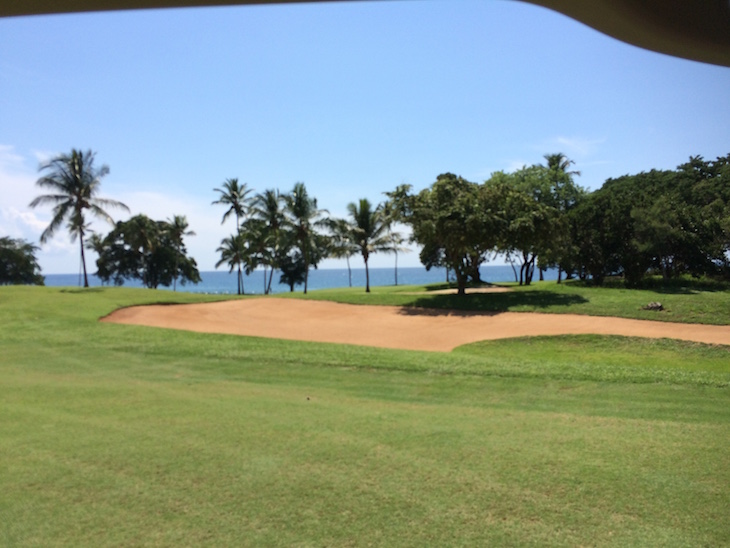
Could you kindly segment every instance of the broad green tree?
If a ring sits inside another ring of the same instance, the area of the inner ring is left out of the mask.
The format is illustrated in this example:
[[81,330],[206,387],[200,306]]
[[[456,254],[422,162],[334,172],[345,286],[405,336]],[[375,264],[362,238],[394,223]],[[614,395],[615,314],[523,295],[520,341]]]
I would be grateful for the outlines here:
[[0,237],[0,285],[44,285],[44,278],[41,274],[41,269],[39,265],[35,254],[40,248],[22,239],[15,239],[8,237]]
[[442,266],[454,272],[459,295],[464,295],[468,280],[478,275],[479,266],[486,258],[488,253],[497,245],[498,237],[495,220],[480,197],[479,185],[450,173],[438,175],[436,182],[429,188],[423,190],[416,195],[411,195],[406,191],[396,200],[403,213],[404,222],[412,228],[413,240],[422,247],[420,254],[421,262],[429,269],[435,266]]
[[84,248],[84,237],[88,228],[86,213],[114,224],[113,220],[104,208],[116,207],[129,211],[128,207],[119,201],[98,197],[101,179],[110,172],[106,164],[99,167],[94,166],[95,153],[91,151],[83,152],[72,148],[71,154],[62,154],[41,165],[39,171],[46,173],[35,182],[38,186],[51,192],[37,197],[29,205],[33,208],[42,205],[53,205],[52,220],[40,237],[41,244],[47,242],[62,225],[66,224],[73,241],[79,238],[81,263],[83,271],[84,287],[89,287]]
[[547,168],[537,165],[524,167],[513,173],[496,172],[485,182],[486,202],[500,222],[498,250],[508,256],[520,258],[519,285],[529,285],[532,281],[539,256],[546,253],[561,230],[561,221],[558,209],[552,205],[551,185]]
[[105,282],[112,281],[116,285],[122,285],[125,280],[137,279],[148,288],[156,288],[161,285],[170,287],[177,278],[182,285],[189,282],[195,284],[201,281],[195,260],[187,255],[184,243],[173,242],[171,226],[167,221],[155,221],[144,215],[137,215],[124,222],[118,222],[115,227],[105,238],[102,251],[97,261],[97,275]]

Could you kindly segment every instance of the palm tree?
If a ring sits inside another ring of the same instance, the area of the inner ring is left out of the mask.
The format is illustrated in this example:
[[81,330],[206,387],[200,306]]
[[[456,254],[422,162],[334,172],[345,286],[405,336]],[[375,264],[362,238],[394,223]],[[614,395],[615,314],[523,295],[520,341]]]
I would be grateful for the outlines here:
[[238,295],[244,294],[243,277],[241,267],[242,263],[246,260],[246,244],[244,236],[239,233],[223,239],[216,251],[221,254],[221,259],[215,264],[216,269],[224,263],[229,265],[229,273],[238,268]]
[[[251,191],[245,183],[239,184],[238,178],[230,178],[223,182],[222,188],[215,188],[214,190],[220,193],[220,198],[211,204],[221,204],[228,207],[222,218],[221,225],[233,214],[236,219],[237,235],[241,236],[241,225],[248,213],[250,199],[248,197]],[[238,264],[238,294],[244,293],[243,282],[243,276],[241,270],[241,261]]]
[[264,264],[264,275],[266,280],[266,267],[270,266],[271,270],[268,281],[265,285],[265,294],[270,293],[273,276],[282,258],[281,239],[281,229],[285,223],[284,198],[277,189],[268,189],[254,197],[250,212],[251,218],[265,225],[266,236],[262,242],[268,248],[266,253],[268,265]]
[[347,263],[348,273],[349,287],[352,287],[352,280],[351,267],[349,259],[359,252],[359,248],[354,242],[350,225],[345,219],[331,219],[329,228],[332,234],[329,253],[333,258],[345,258]]
[[319,217],[327,211],[317,209],[317,199],[309,197],[304,183],[298,182],[290,194],[285,197],[286,211],[289,217],[288,222],[293,230],[294,234],[305,264],[304,293],[307,294],[309,267],[313,259],[316,259],[316,235],[316,227],[325,223]]
[[555,170],[559,172],[564,173],[571,176],[575,175],[580,176],[580,171],[568,171],[568,168],[576,163],[574,161],[569,159],[565,154],[558,152],[560,153],[553,153],[545,154],[544,157],[547,162],[547,168],[551,170]]
[[179,259],[181,255],[183,247],[183,236],[194,236],[195,232],[191,230],[187,230],[189,226],[185,216],[178,215],[174,215],[172,219],[167,220],[168,225],[167,230],[170,238],[175,248],[176,253],[175,257],[174,274],[174,291],[176,291],[176,286],[179,273]]
[[45,244],[65,222],[70,233],[72,241],[79,237],[84,283],[84,288],[89,286],[84,253],[84,236],[88,227],[85,218],[86,210],[113,225],[114,221],[104,208],[117,207],[129,211],[128,207],[119,201],[97,197],[101,180],[109,171],[108,166],[102,165],[99,169],[94,166],[95,153],[91,151],[84,152],[73,149],[70,154],[62,154],[40,166],[39,171],[48,173],[36,181],[37,186],[51,190],[52,194],[38,196],[29,205],[33,208],[45,204],[53,205],[53,216],[49,225],[41,235],[40,241]]
[[390,240],[385,232],[387,231],[387,224],[379,209],[373,209],[370,201],[364,198],[357,203],[349,203],[347,208],[351,218],[350,225],[353,238],[361,253],[365,264],[366,274],[366,292],[370,292],[368,260],[371,253],[392,250]]
[[383,203],[379,207],[383,222],[386,226],[387,236],[390,242],[390,250],[395,254],[395,277],[394,279],[396,287],[398,284],[398,252],[409,252],[410,250],[402,245],[407,240],[398,232],[393,231],[393,225],[401,219],[401,214],[392,199]]
[[250,200],[248,197],[251,191],[244,182],[240,184],[237,178],[230,178],[223,182],[222,188],[215,188],[214,190],[220,193],[220,198],[211,204],[221,204],[228,207],[222,218],[221,225],[229,218],[231,214],[235,215],[237,230],[240,232],[241,223],[247,214]]

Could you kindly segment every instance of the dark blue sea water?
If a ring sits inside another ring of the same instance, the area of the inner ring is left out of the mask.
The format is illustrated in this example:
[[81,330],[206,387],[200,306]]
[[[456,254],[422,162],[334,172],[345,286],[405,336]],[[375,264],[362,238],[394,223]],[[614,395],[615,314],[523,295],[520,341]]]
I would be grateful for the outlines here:
[[[178,285],[177,291],[218,294],[236,294],[236,274],[223,271],[201,272],[202,282],[196,285]],[[330,288],[349,287],[348,269],[314,269],[310,271],[308,288],[312,290]],[[437,283],[446,281],[446,269],[432,269],[428,271],[422,267],[398,268],[398,285]],[[515,281],[514,274],[510,265],[486,265],[480,269],[484,281],[494,282]],[[370,286],[395,286],[395,268],[372,268],[370,272]],[[46,286],[77,286],[82,284],[78,274],[50,274],[45,276]],[[264,278],[263,271],[256,271],[245,277],[244,286],[246,294],[262,294],[264,290]],[[352,269],[352,287],[365,287],[365,269]],[[289,292],[289,286],[278,284],[278,274],[275,274],[271,289],[276,293]],[[544,277],[549,280],[557,279],[557,271],[548,271]],[[94,276],[89,276],[89,284],[95,286],[101,285],[100,280]],[[137,281],[124,283],[129,287],[142,287]],[[301,291],[303,286],[296,286],[295,291]],[[165,287],[160,289],[173,289]]]

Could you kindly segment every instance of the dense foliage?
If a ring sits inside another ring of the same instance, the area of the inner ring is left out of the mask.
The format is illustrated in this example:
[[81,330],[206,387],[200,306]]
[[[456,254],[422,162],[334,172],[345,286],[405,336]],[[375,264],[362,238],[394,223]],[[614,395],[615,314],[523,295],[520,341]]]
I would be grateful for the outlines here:
[[35,255],[39,248],[21,239],[14,239],[7,237],[0,237],[0,285],[44,285],[44,277],[40,274],[41,270]]
[[599,284],[609,275],[623,275],[628,286],[638,286],[648,272],[656,272],[669,279],[685,273],[694,276],[709,275],[730,277],[730,155],[711,162],[695,156],[675,170],[653,171],[610,179],[598,190],[587,196],[572,215],[573,236],[578,249],[579,274]]
[[515,268],[515,279],[529,286],[535,272],[551,267],[559,269],[558,280],[577,276],[601,286],[608,276],[621,276],[629,287],[639,286],[648,274],[659,273],[666,279],[680,275],[730,277],[730,155],[710,162],[696,156],[675,170],[647,172],[608,180],[599,190],[589,193],[574,183],[570,160],[561,154],[547,154],[547,165],[526,166],[512,173],[496,172],[482,184],[473,183],[450,173],[439,175],[435,183],[415,195],[407,185],[388,194],[399,219],[412,227],[412,241],[421,246],[420,258],[425,267],[442,266],[453,271],[460,294],[470,281],[479,282],[479,266],[493,254],[502,254]]
[[200,282],[200,277],[195,260],[187,255],[183,240],[187,226],[184,217],[176,217],[171,221],[155,221],[144,215],[137,215],[124,222],[118,222],[113,230],[101,241],[98,249],[97,276],[104,282],[112,281],[116,285],[122,285],[125,280],[137,279],[149,288],[154,288],[176,284],[178,280],[183,285],[189,282],[194,284]]

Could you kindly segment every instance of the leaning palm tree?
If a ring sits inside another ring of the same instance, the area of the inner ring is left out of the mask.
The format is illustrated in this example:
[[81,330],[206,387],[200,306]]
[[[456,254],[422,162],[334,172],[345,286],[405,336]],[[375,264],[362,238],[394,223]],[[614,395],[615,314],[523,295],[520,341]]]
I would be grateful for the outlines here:
[[179,273],[179,259],[183,250],[183,236],[194,236],[195,232],[191,230],[188,230],[189,225],[185,216],[178,215],[174,215],[172,219],[167,219],[167,231],[176,251],[174,269],[174,280],[173,290],[176,291],[176,286]]
[[286,211],[288,215],[288,223],[291,227],[305,264],[304,287],[304,293],[307,294],[309,265],[318,257],[316,240],[317,238],[316,227],[324,224],[321,215],[327,211],[317,209],[317,199],[309,197],[304,183],[298,182],[290,194],[285,197]]
[[215,265],[216,269],[224,263],[229,265],[229,273],[233,272],[234,268],[238,268],[238,295],[244,294],[244,290],[243,277],[241,269],[241,265],[245,262],[247,249],[244,235],[240,234],[235,234],[222,240],[220,246],[216,249],[221,255],[221,259]]
[[40,241],[45,244],[65,222],[73,242],[78,236],[80,243],[81,261],[85,288],[89,286],[84,251],[84,237],[88,228],[85,216],[87,211],[111,224],[115,223],[104,208],[117,207],[129,211],[128,207],[119,201],[97,197],[101,180],[110,170],[105,164],[98,168],[94,166],[95,153],[91,151],[84,152],[73,149],[70,154],[62,154],[40,166],[39,171],[48,173],[36,181],[36,185],[49,190],[53,193],[36,197],[30,204],[32,208],[47,204],[53,205],[53,216],[49,225],[41,235]]
[[391,241],[387,234],[388,226],[383,215],[379,209],[373,209],[370,201],[364,198],[357,203],[349,203],[347,209],[350,215],[350,226],[354,241],[358,247],[364,260],[366,273],[366,292],[370,292],[368,262],[370,254],[382,251],[392,251]]
[[[221,225],[233,214],[236,220],[236,235],[241,236],[241,226],[248,214],[250,199],[248,196],[251,192],[246,183],[239,184],[238,178],[230,178],[223,182],[222,188],[214,188],[220,195],[218,200],[212,202],[213,205],[220,204],[228,207],[222,218]],[[241,294],[243,290],[243,277],[241,269],[241,264],[239,261],[238,266],[238,294]]]

